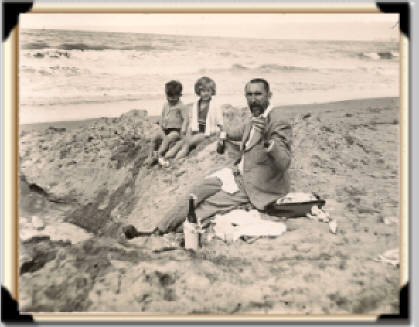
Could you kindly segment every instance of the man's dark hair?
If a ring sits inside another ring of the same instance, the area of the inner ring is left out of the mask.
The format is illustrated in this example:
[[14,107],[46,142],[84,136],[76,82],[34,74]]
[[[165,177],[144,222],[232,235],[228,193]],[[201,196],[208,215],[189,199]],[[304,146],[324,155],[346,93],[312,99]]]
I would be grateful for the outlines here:
[[165,84],[165,93],[169,96],[174,96],[178,95],[181,96],[182,94],[182,89],[183,89],[182,85],[179,81],[173,80],[171,80]]
[[257,78],[250,80],[249,83],[262,83],[264,86],[265,91],[268,93],[270,92],[270,86],[269,84],[265,79],[261,78]]

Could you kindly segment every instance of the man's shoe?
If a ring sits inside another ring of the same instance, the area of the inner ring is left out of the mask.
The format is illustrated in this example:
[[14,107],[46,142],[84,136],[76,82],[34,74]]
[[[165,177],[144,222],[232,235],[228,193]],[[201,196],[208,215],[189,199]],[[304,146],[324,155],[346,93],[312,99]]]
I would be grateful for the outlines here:
[[138,236],[138,230],[132,225],[127,225],[129,226],[124,226],[122,230],[124,235],[125,235],[126,239],[130,240],[131,239]]
[[139,231],[132,225],[126,225],[128,226],[124,226],[122,230],[124,235],[125,235],[125,238],[129,240],[134,238],[137,237],[146,236],[157,235],[161,235],[161,234],[157,227],[150,231]]

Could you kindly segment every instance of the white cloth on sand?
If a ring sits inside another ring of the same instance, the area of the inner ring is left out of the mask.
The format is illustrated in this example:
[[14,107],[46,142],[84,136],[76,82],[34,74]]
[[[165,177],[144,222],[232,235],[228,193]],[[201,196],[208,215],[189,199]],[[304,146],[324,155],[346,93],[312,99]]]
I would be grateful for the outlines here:
[[206,177],[207,178],[217,177],[222,183],[222,187],[221,187],[224,192],[232,194],[237,192],[239,190],[234,178],[233,172],[231,168],[223,168]]
[[214,229],[216,236],[226,241],[234,241],[243,236],[253,237],[274,236],[278,236],[282,234],[286,231],[286,224],[279,222],[274,222],[262,219],[260,213],[256,210],[244,211],[246,210],[237,209],[223,215],[216,215]]

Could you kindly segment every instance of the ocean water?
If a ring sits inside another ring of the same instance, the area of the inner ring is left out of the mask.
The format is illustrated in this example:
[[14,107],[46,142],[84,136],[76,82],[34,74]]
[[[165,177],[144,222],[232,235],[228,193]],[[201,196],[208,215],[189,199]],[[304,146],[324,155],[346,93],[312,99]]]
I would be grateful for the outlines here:
[[183,83],[183,102],[188,103],[195,100],[194,83],[200,76],[208,76],[214,79],[217,85],[217,99],[218,103],[245,106],[244,85],[250,78],[263,77],[270,82],[273,94],[272,103],[276,105],[321,102],[381,96],[399,96],[399,42],[316,41],[312,40],[269,40],[236,38],[181,36],[151,34],[96,32],[68,30],[24,29],[20,31],[19,74],[20,122],[26,123],[42,121],[80,119],[105,116],[117,116],[130,109],[145,109],[152,115],[160,114],[164,98],[164,84],[171,79],[177,79]]

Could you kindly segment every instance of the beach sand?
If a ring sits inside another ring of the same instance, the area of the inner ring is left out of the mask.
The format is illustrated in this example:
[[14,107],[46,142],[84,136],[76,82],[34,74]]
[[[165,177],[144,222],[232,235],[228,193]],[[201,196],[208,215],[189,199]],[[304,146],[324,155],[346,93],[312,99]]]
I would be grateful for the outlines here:
[[[142,164],[147,154],[150,137],[157,127],[145,112],[130,112],[120,118],[105,118],[79,122],[52,123],[21,126],[19,143],[20,165],[20,234],[33,235],[20,240],[19,302],[21,311],[47,311],[125,312],[171,314],[385,314],[399,313],[400,268],[397,262],[393,264],[374,260],[388,250],[400,248],[400,143],[399,98],[371,98],[320,104],[286,106],[281,108],[284,117],[293,123],[292,191],[315,192],[326,199],[326,209],[337,223],[337,234],[330,233],[328,225],[302,217],[282,221],[287,225],[287,232],[276,238],[261,238],[251,244],[241,240],[229,243],[216,238],[204,238],[203,247],[195,253],[185,251],[180,245],[182,234],[169,234],[163,237],[147,237],[124,241],[120,239],[121,225],[133,224],[138,228],[150,228],[178,201],[187,194],[190,186],[208,174],[231,163],[235,154],[231,148],[223,155],[215,153],[215,139],[210,139],[191,153],[190,157],[172,163],[169,169],[158,168],[146,169]],[[79,233],[89,233],[85,240],[61,241],[52,239],[42,226],[34,229],[32,216],[36,216],[47,226],[59,226],[64,222],[80,227]],[[233,107],[225,107],[226,124],[236,124],[247,112]],[[273,220],[278,219],[263,214],[263,218]]]

